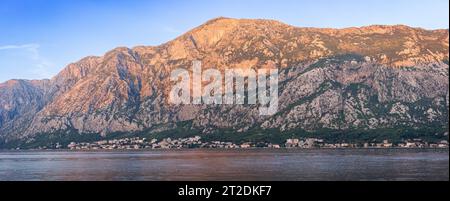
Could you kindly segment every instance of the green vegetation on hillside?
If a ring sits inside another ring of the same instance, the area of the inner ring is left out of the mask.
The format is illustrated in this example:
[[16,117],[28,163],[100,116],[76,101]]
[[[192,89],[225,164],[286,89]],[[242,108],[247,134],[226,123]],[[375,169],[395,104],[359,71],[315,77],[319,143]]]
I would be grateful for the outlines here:
[[197,136],[201,136],[203,142],[218,141],[240,143],[251,142],[256,143],[261,142],[265,142],[277,144],[284,144],[286,139],[295,138],[315,138],[322,139],[329,143],[343,143],[341,142],[352,143],[381,142],[385,139],[395,143],[402,142],[409,139],[415,139],[419,138],[428,142],[438,142],[442,140],[448,140],[448,125],[432,125],[420,128],[400,127],[368,130],[364,129],[342,130],[336,130],[324,129],[314,132],[310,132],[300,129],[283,132],[277,129],[262,130],[261,128],[254,128],[246,132],[241,133],[237,133],[230,129],[218,129],[210,134],[201,134],[201,132],[192,128],[192,121],[180,122],[174,129],[161,132],[151,132],[150,130],[132,133],[114,133],[103,137],[99,134],[79,134],[77,130],[72,130],[50,134],[40,134],[32,140],[28,140],[28,142],[20,141],[0,144],[0,149],[10,149],[18,147],[25,149],[34,149],[42,147],[52,148],[58,143],[64,148],[71,142],[92,142],[96,141],[137,137],[160,140],[166,138],[176,139]]

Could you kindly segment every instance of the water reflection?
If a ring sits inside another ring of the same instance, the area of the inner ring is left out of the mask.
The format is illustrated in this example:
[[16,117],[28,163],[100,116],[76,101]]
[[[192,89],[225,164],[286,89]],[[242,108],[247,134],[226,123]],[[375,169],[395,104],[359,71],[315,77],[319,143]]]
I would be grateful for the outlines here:
[[169,180],[198,180],[202,181],[219,180],[231,181],[236,180],[274,181],[279,180],[374,180],[449,180],[449,159],[448,150],[412,150],[390,149],[374,149],[314,150],[262,150],[186,150],[164,151],[125,152],[0,152],[0,180]]

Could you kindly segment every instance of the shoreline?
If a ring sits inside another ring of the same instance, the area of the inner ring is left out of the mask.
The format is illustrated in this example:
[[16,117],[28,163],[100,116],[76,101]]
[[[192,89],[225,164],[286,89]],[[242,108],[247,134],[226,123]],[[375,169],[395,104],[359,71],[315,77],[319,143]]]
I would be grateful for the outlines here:
[[256,148],[192,148],[170,149],[111,149],[113,150],[107,149],[98,149],[82,150],[60,149],[31,149],[9,150],[1,150],[0,148],[0,153],[14,152],[18,153],[23,152],[74,152],[72,153],[81,152],[79,153],[86,152],[141,152],[158,151],[162,152],[167,151],[223,151],[245,151],[264,150],[281,151],[298,150],[302,150],[306,151],[311,150],[441,150],[445,150],[449,151],[450,148],[411,148],[393,147],[389,148],[381,147],[357,148],[260,148],[254,147]]

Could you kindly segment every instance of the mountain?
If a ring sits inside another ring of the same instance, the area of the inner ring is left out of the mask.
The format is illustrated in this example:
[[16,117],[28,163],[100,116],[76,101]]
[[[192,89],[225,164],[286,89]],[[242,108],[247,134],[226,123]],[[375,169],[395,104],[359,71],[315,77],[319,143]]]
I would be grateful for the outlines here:
[[[58,141],[64,142],[126,135],[186,135],[200,134],[214,138],[273,140],[296,135],[320,135],[332,138],[336,136],[343,137],[371,133],[371,137],[377,138],[377,133],[385,136],[423,135],[448,136],[449,80],[449,30],[427,30],[400,25],[392,26],[377,25],[357,28],[334,29],[314,28],[299,28],[271,20],[216,18],[167,43],[157,46],[141,46],[130,49],[123,47],[117,48],[100,57],[88,57],[69,65],[51,80],[13,80],[0,84],[0,146],[48,143]],[[256,105],[187,105],[175,106],[167,103],[168,95],[173,84],[170,80],[170,72],[177,68],[190,69],[193,60],[200,60],[205,68],[215,68],[223,71],[228,68],[243,67],[256,69],[270,67],[279,69],[279,112],[271,116],[260,116]]]

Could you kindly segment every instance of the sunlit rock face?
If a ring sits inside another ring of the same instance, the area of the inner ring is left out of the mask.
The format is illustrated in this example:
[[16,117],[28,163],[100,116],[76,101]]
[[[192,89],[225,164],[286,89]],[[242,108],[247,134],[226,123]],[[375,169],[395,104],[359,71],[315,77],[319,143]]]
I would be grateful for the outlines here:
[[[15,80],[0,84],[0,138],[4,140],[31,139],[36,136],[68,130],[75,130],[80,133],[98,133],[106,135],[116,132],[136,132],[141,131],[158,132],[174,128],[180,122],[191,122],[190,126],[205,134],[220,129],[230,129],[241,133],[253,128],[275,129],[281,132],[298,129],[313,131],[320,129],[364,129],[387,128],[400,125],[415,127],[434,124],[443,125],[448,124],[449,82],[448,83],[449,30],[427,30],[402,26],[371,26],[359,28],[333,29],[297,28],[277,21],[216,18],[167,43],[154,47],[117,48],[100,57],[88,57],[70,65],[50,80],[35,81]],[[172,83],[169,78],[171,71],[178,68],[190,69],[193,60],[201,60],[204,68],[215,68],[222,71],[229,68],[278,68],[280,73],[279,88],[279,109],[277,114],[270,116],[260,116],[256,105],[223,105],[219,106],[191,105],[173,106],[167,100]]]

